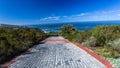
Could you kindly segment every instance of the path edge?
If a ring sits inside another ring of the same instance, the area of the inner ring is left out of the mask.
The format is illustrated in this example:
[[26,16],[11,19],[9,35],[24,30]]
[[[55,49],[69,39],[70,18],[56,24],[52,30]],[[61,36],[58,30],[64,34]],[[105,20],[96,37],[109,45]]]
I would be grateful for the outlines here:
[[70,42],[72,43],[78,47],[82,49],[88,53],[99,61],[103,64],[108,68],[113,68],[113,66],[110,62],[106,60],[102,57],[99,55],[98,55],[91,50],[75,42]]
[[[86,52],[88,53],[96,59],[103,64],[108,68],[114,68],[114,66],[108,61],[99,55],[98,55],[91,50],[87,48],[82,45],[79,44],[79,43],[68,41],[70,40],[66,39],[63,37],[65,40],[69,42],[82,49]],[[62,37],[61,35],[60,37]]]

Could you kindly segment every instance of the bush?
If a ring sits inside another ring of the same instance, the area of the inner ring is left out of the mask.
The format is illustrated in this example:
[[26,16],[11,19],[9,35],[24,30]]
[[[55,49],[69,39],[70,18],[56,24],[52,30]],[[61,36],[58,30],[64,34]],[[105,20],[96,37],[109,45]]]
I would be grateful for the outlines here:
[[100,47],[95,49],[94,52],[97,54],[107,58],[118,58],[120,56],[118,52],[111,47],[107,47],[109,46],[105,47]]
[[46,34],[49,36],[58,36],[58,32],[50,32]]
[[96,43],[96,38],[95,38],[92,36],[84,42],[82,42],[82,45],[89,47],[92,46],[90,47],[94,47]]
[[81,31],[76,33],[74,39],[72,39],[76,42],[81,43],[86,41],[91,35],[91,31],[87,30],[83,31]]
[[17,55],[26,50],[35,44],[39,43],[39,41],[45,39],[47,36],[43,31],[35,28],[21,27],[19,28],[15,27],[15,29],[12,27],[6,28],[8,27],[3,28],[5,27],[0,27],[0,63],[3,63],[8,60],[12,58]]
[[77,32],[76,28],[72,25],[68,24],[69,25],[63,25],[60,29],[59,35],[60,35],[70,40],[71,42],[75,36]]
[[92,31],[92,36],[94,36],[95,37],[97,41],[96,42],[96,46],[103,46],[109,42],[110,41],[112,41],[118,38],[120,38],[120,27],[119,29],[120,26],[110,25],[112,26],[99,26],[95,27]]
[[63,36],[76,33],[76,29],[73,25],[67,24],[69,25],[63,25],[60,29],[60,30],[59,34]]
[[[118,25],[113,25],[109,26],[105,25],[106,26],[98,26],[94,28],[93,29],[92,31],[88,30],[80,31],[76,30],[72,25],[65,25],[63,26],[62,26],[59,33],[64,37],[70,40],[70,41],[74,41],[82,44],[83,45],[84,45],[89,48],[90,48],[95,51],[95,53],[99,54],[105,57],[117,58],[119,56],[120,48],[120,39],[118,40],[114,40],[120,38],[120,25],[116,26]],[[111,41],[114,41],[112,42],[108,45],[107,43]]]
[[108,45],[109,45],[119,52],[120,54],[120,38],[118,39],[117,39],[108,43]]

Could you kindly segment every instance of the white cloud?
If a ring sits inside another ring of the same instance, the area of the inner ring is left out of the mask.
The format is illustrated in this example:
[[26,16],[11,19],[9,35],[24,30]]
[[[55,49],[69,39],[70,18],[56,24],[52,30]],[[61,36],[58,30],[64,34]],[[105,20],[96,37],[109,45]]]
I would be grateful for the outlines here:
[[120,16],[120,14],[117,14],[117,16]]
[[[117,12],[115,11],[111,10],[113,11],[108,11],[111,12]],[[118,10],[117,9],[117,11],[118,11]]]
[[69,16],[63,16],[65,18]]
[[44,21],[53,20],[59,20],[61,18],[58,16],[48,16],[50,17],[41,18],[40,21]]
[[41,22],[69,22],[73,21],[71,22],[78,21],[95,21],[99,20],[97,21],[102,20],[115,20],[120,18],[120,10],[110,10],[106,11],[99,11],[84,13],[76,14],[69,16],[66,15],[62,16],[51,16],[43,18],[40,19]]
[[100,13],[109,13],[107,11],[103,11]]
[[82,13],[77,15],[75,16],[84,16],[89,14],[87,13]]
[[111,10],[107,11],[102,11],[102,13],[115,13],[120,12],[120,10]]

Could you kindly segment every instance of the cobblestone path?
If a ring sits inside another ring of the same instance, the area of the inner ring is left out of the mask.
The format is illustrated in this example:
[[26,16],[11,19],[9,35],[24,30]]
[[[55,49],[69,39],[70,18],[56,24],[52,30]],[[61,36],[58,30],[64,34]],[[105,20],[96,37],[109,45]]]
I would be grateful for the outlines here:
[[28,52],[22,57],[8,67],[9,68],[106,68],[105,65],[100,62],[86,52],[73,44],[69,42],[63,40],[65,40],[65,39],[61,37],[51,37],[47,38],[44,42],[43,40],[44,43],[42,43],[33,47],[30,52]]

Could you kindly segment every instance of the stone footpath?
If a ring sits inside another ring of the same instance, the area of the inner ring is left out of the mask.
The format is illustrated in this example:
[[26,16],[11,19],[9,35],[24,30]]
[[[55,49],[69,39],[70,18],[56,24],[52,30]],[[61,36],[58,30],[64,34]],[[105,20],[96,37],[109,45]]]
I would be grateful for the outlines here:
[[30,52],[26,52],[24,56],[20,58],[15,62],[8,67],[9,68],[105,68],[107,67],[92,56],[83,50],[71,43],[63,40],[65,40],[65,39],[61,37],[49,37],[40,44],[35,46],[32,48],[31,48]]

